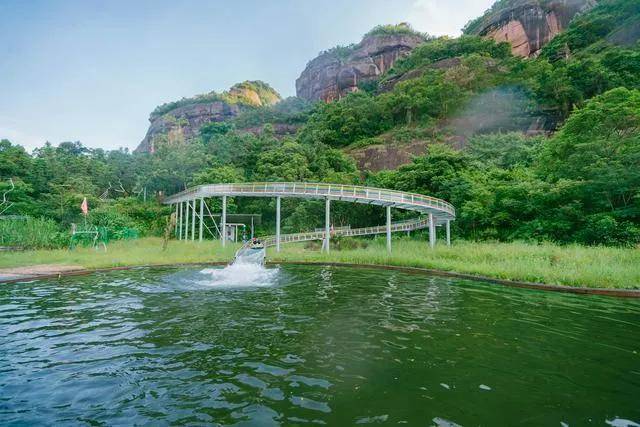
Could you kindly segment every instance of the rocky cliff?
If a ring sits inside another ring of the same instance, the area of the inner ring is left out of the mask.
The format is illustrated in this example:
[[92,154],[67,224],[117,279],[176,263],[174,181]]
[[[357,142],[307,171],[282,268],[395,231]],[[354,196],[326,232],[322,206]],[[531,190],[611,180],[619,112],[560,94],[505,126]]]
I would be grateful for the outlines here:
[[298,97],[311,101],[332,101],[358,90],[358,85],[376,78],[391,68],[398,59],[405,56],[414,48],[425,40],[424,36],[409,30],[395,33],[380,31],[373,31],[366,35],[360,43],[351,46],[335,48],[325,52],[308,63],[305,69],[296,81],[296,91]]
[[566,28],[571,20],[578,14],[591,8],[596,4],[598,0],[503,0],[498,2],[482,17],[469,23],[465,29],[465,34],[473,34],[491,38],[499,42],[509,42],[512,46],[514,55],[525,57],[536,56],[545,45]]
[[150,125],[145,137],[135,151],[142,152],[154,152],[158,142],[164,140],[174,143],[184,143],[198,136],[200,128],[207,123],[224,121],[237,117],[243,110],[275,104],[281,100],[280,95],[267,84],[259,81],[248,81],[234,85],[231,89],[220,94],[213,92],[161,105],[152,112],[149,119]]

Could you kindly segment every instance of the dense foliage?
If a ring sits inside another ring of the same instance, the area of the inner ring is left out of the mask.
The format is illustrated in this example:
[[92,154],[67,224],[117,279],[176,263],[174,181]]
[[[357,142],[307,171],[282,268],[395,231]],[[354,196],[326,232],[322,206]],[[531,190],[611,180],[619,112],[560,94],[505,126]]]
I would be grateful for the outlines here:
[[254,127],[259,127],[269,123],[296,125],[305,123],[312,108],[312,103],[301,98],[293,97],[289,97],[271,106],[267,106],[263,108],[252,109],[245,111],[233,120],[233,124],[238,128],[244,129]]
[[384,187],[427,193],[451,201],[458,209],[458,226],[463,234],[472,238],[494,238],[502,240],[533,239],[592,244],[637,244],[640,240],[640,92],[620,88],[590,100],[584,108],[577,110],[554,137],[548,139],[499,134],[474,137],[470,142],[468,151],[456,151],[444,146],[433,146],[428,155],[416,158],[413,163],[395,171],[381,172],[373,178],[374,182]]
[[[568,30],[546,47],[539,58],[528,60],[512,57],[510,46],[468,35],[457,39],[442,38],[426,41],[373,84],[336,102],[311,104],[292,97],[273,106],[250,109],[229,122],[207,124],[201,128],[199,137],[187,144],[159,138],[154,154],[89,149],[76,142],[64,142],[55,147],[49,143],[30,154],[6,140],[0,142],[0,195],[8,186],[6,178],[13,177],[16,187],[9,197],[14,204],[8,214],[49,218],[63,230],[72,222],[81,222],[79,207],[82,197],[89,197],[90,223],[112,227],[131,227],[143,234],[161,234],[168,210],[157,203],[163,197],[193,185],[216,182],[263,181],[316,181],[366,184],[432,195],[450,201],[458,210],[455,235],[473,239],[526,240],[615,245],[634,245],[640,243],[640,49],[637,43],[617,43],[619,32],[640,16],[637,0],[603,0],[592,12],[579,16]],[[344,153],[374,144],[400,145],[417,141],[429,145],[428,152],[396,170],[373,173],[357,170],[354,161]],[[310,230],[322,224],[323,203],[284,200],[284,231]],[[336,225],[366,226],[383,223],[383,211],[375,207],[336,203],[332,213]],[[238,199],[230,203],[229,213],[263,213],[263,232],[271,232],[275,207],[270,200]],[[276,135],[277,125],[301,127],[295,136]],[[267,101],[270,88],[249,82],[250,88],[262,91]],[[159,107],[155,115],[177,107],[182,101]],[[243,83],[230,92],[242,103]],[[406,29],[377,27],[377,35]],[[260,132],[248,133],[237,130],[250,128]],[[212,210],[218,209],[217,201],[211,201]]]
[[567,30],[556,37],[543,49],[542,56],[553,60],[559,60],[565,58],[569,55],[584,54],[597,54],[607,49],[613,44],[620,46],[629,46],[635,44],[637,40],[637,26],[640,19],[640,3],[636,0],[602,0],[588,13],[578,15]]

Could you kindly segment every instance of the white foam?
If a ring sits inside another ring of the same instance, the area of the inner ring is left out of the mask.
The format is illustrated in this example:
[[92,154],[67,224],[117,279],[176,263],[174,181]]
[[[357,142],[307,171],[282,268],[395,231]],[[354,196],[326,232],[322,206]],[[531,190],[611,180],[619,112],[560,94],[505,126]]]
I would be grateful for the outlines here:
[[262,264],[237,262],[222,269],[205,269],[200,272],[204,274],[211,276],[200,283],[207,286],[224,287],[266,287],[274,285],[279,271],[277,268],[271,269],[266,269]]

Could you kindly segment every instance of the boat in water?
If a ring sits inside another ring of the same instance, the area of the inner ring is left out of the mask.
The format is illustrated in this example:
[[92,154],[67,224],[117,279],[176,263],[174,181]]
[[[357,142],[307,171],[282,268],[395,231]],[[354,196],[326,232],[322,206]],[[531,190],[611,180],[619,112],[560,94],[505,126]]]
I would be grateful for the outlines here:
[[232,264],[258,264],[262,265],[265,261],[266,253],[265,247],[263,242],[259,240],[254,238],[243,246],[241,249],[239,249]]

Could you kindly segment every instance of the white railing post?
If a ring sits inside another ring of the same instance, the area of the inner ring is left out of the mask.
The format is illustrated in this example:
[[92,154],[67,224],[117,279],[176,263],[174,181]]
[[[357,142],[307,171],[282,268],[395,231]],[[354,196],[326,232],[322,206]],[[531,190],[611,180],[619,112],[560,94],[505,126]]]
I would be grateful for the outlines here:
[[392,249],[391,246],[392,245],[391,240],[391,206],[388,205],[386,208],[386,230],[387,250],[390,255]]
[[280,232],[281,210],[281,197],[279,196],[277,197],[276,198],[276,251],[280,253],[280,241],[281,237]]
[[183,203],[181,202],[178,203],[179,207],[179,215],[177,219],[179,236],[179,240],[182,240],[182,233],[183,223],[182,225],[183,217]]
[[199,234],[199,242],[202,242],[203,238],[204,218],[204,198],[200,198],[200,213]]
[[188,240],[189,238],[189,214],[190,202],[186,200],[185,205],[185,225],[184,236],[184,240]]
[[226,247],[226,212],[227,196],[222,196],[222,206],[221,225],[221,229],[220,231],[221,235],[222,247]]
[[191,240],[194,241],[195,239],[195,232],[196,212],[196,199],[194,198],[192,202],[192,214],[191,233]]
[[433,213],[429,213],[429,244],[431,249],[435,249],[436,239],[436,230]]
[[325,250],[327,254],[330,252],[330,200],[327,196],[325,206]]

